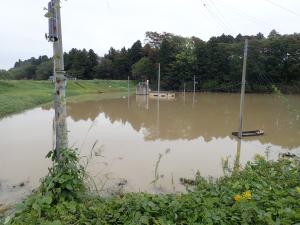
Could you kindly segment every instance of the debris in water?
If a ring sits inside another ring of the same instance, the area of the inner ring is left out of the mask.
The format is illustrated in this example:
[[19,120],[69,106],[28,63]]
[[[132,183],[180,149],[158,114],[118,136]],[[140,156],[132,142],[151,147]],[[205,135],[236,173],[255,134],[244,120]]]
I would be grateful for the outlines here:
[[285,153],[279,153],[279,157],[286,158],[295,158],[296,156],[296,155],[289,152]]
[[125,179],[121,179],[118,183],[117,185],[119,186],[123,186],[127,184],[127,180]]

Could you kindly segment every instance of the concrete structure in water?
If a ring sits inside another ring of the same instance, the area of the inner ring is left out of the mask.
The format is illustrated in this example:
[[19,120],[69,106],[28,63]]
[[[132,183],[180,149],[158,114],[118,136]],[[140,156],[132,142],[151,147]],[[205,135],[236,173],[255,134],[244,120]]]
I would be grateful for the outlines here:
[[149,95],[150,90],[149,87],[149,80],[145,81],[147,82],[140,82],[137,84],[136,91],[136,95]]
[[149,97],[152,98],[167,99],[175,99],[175,93],[173,92],[159,92],[161,93],[155,92],[150,92]]

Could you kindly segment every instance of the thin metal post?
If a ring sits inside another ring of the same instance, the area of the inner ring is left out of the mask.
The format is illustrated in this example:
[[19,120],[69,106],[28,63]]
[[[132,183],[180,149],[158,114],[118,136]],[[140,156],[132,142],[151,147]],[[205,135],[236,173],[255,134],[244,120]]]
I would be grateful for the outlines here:
[[64,67],[63,51],[62,36],[61,20],[60,7],[60,0],[51,0],[54,8],[56,19],[56,24],[57,34],[58,40],[53,42],[53,50],[54,54],[53,58],[54,62],[54,77],[55,85],[54,102],[55,116],[54,120],[55,126],[55,135],[56,139],[55,148],[58,160],[60,157],[60,150],[68,148],[68,143],[67,128],[66,119],[67,115],[66,108],[66,100],[65,96],[66,96],[65,92],[67,80],[65,76]]
[[160,62],[158,65],[158,97],[160,94]]
[[195,74],[194,77],[194,87],[193,92],[195,96],[195,84],[196,86],[195,78]]
[[130,85],[129,81],[130,83],[130,77],[128,75],[128,92],[129,94]]
[[240,124],[238,137],[241,138],[242,138],[243,127],[243,123],[244,105],[245,88],[246,80],[246,73],[247,63],[248,45],[248,39],[245,39],[244,53],[243,66],[242,78],[241,91],[240,108]]
[[159,127],[160,121],[159,115],[160,113],[160,62],[158,65],[158,91],[157,106],[157,134],[159,138],[160,130],[160,125]]
[[130,106],[130,78],[128,75],[128,109]]
[[146,95],[149,95],[149,80],[146,80]]
[[194,76],[194,82],[192,83],[194,83],[193,87],[194,85],[193,94],[193,105],[194,107],[195,99],[195,87],[196,83],[195,78],[195,74]]

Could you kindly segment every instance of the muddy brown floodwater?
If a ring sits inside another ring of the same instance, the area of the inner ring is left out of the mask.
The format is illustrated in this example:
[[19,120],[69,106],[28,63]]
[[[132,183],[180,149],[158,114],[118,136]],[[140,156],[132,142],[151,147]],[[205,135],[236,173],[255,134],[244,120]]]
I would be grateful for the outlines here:
[[[143,96],[120,96],[116,98],[103,100],[93,100],[67,104],[68,124],[70,146],[78,149],[84,162],[89,159],[87,170],[97,185],[98,190],[111,190],[115,187],[119,187],[126,183],[124,191],[172,192],[185,190],[179,182],[180,177],[192,178],[198,170],[205,177],[217,177],[223,175],[221,159],[228,157],[231,167],[235,163],[245,164],[248,160],[252,160],[255,154],[267,155],[270,159],[276,159],[280,152],[300,153],[300,95],[287,96],[288,101],[283,101],[280,97],[273,95],[246,94],[244,130],[263,129],[266,135],[243,139],[239,148],[238,140],[230,134],[237,130],[239,118],[239,94],[224,94],[202,93],[194,95],[177,93],[175,100],[160,100],[158,108],[157,100],[147,98]],[[52,108],[47,106],[37,108],[0,120],[0,203],[12,202],[26,195],[34,188],[38,186],[39,179],[47,173],[47,168],[52,164],[44,157],[52,147],[52,123],[54,112]],[[155,177],[155,166],[160,156],[160,160],[156,172],[159,178],[154,186],[152,182]]]

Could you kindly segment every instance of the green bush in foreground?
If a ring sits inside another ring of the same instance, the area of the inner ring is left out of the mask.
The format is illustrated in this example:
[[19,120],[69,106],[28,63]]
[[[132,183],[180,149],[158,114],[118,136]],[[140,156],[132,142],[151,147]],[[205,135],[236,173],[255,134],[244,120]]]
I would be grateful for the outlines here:
[[65,166],[66,173],[62,173],[59,164],[55,164],[49,175],[43,181],[40,189],[26,200],[12,219],[7,223],[12,225],[35,224],[49,225],[74,224],[86,225],[95,224],[191,224],[300,224],[300,171],[299,162],[295,160],[280,159],[279,161],[267,161],[261,157],[257,157],[254,162],[246,164],[243,170],[221,178],[214,182],[208,181],[200,176],[196,176],[194,189],[185,194],[167,194],[155,195],[144,193],[129,193],[108,198],[98,197],[88,193],[83,185],[83,169],[78,164],[77,156],[74,151],[66,150],[63,156],[69,158]]

